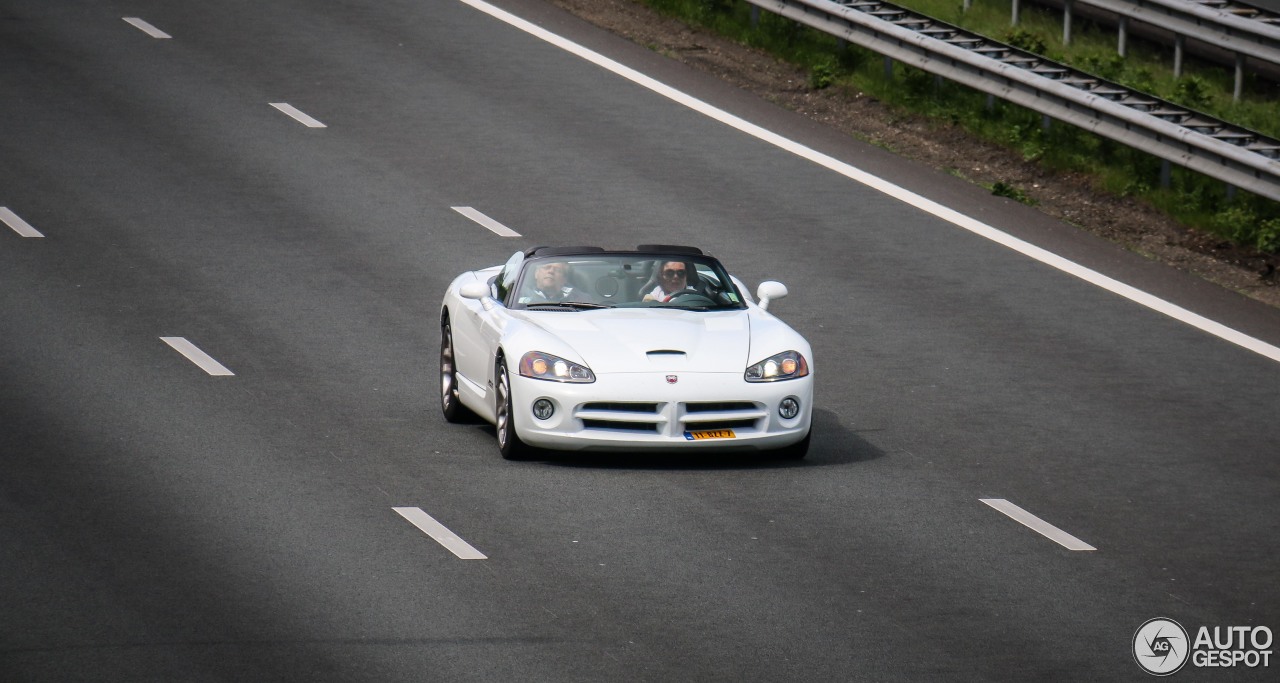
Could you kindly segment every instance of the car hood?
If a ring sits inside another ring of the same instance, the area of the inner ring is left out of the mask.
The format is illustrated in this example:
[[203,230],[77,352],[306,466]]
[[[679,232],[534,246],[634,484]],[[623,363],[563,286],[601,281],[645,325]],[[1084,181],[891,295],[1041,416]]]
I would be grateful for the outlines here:
[[559,312],[543,312],[526,316],[529,322],[557,337],[576,351],[595,373],[621,373],[673,371],[742,373],[746,369],[751,339],[751,323],[747,311],[702,312],[650,309],[635,311],[620,309],[573,313]]

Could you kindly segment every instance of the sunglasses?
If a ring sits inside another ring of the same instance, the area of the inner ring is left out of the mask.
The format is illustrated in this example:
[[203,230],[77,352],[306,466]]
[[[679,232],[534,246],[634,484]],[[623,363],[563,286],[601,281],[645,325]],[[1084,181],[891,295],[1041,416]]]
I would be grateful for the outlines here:
[[685,277],[686,273],[686,269],[681,269],[677,270],[673,269],[667,269],[662,271],[663,277],[672,278],[672,279]]

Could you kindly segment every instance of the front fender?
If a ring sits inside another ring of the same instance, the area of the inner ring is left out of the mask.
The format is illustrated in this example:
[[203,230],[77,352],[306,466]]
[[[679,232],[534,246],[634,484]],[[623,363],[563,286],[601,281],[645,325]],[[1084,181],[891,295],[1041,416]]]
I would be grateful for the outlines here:
[[756,308],[750,312],[751,338],[751,346],[747,365],[759,362],[777,353],[793,350],[802,354],[808,363],[811,375],[815,365],[812,348],[805,338],[784,322],[766,311]]
[[590,367],[589,361],[570,344],[559,336],[544,329],[515,312],[504,331],[500,346],[503,354],[507,360],[508,366],[514,372],[522,356],[529,351],[537,351],[557,356],[569,361]]

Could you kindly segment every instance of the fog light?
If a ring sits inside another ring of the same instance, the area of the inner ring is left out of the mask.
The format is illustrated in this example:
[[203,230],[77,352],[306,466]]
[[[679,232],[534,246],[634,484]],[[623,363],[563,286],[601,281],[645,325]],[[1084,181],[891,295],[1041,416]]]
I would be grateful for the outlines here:
[[545,398],[540,398],[533,403],[532,410],[535,417],[540,420],[547,420],[554,414],[554,407],[551,401]]
[[787,397],[782,400],[779,407],[779,414],[785,419],[791,419],[797,416],[800,410],[800,404],[798,399],[794,397]]

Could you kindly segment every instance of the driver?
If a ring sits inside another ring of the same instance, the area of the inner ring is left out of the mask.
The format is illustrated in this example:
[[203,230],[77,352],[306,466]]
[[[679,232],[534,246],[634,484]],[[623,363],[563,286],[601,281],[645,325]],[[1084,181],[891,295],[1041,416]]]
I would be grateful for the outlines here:
[[658,285],[643,297],[644,301],[666,302],[676,295],[686,292],[695,292],[699,291],[689,283],[689,276],[696,273],[691,264],[681,261],[666,261],[661,263],[658,274]]

